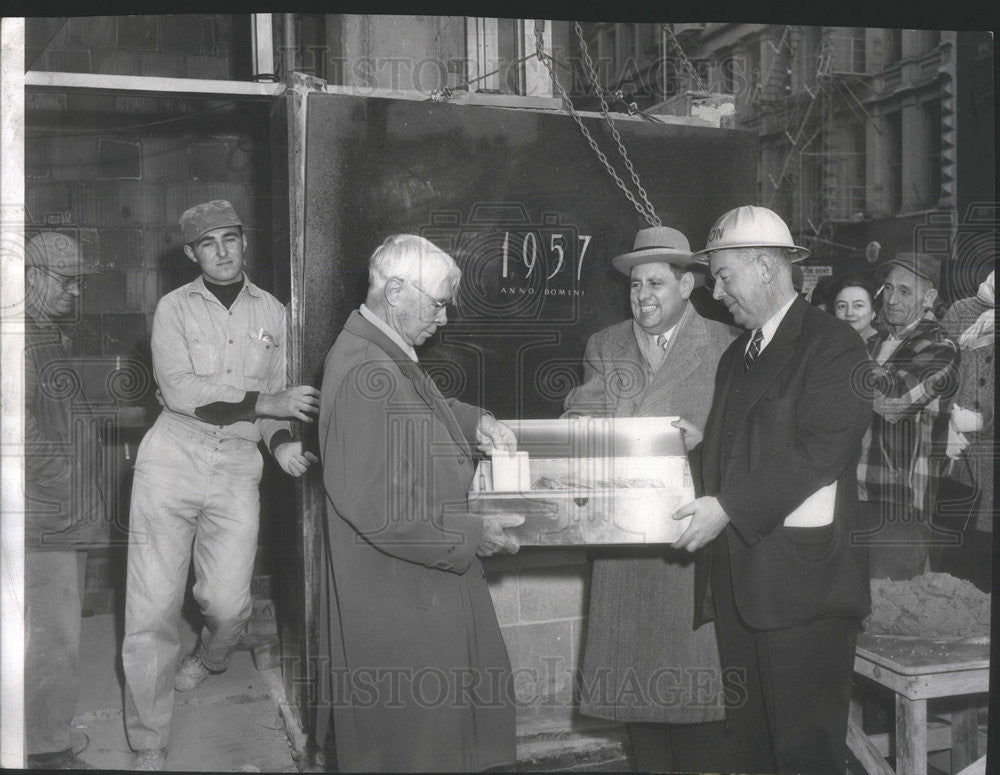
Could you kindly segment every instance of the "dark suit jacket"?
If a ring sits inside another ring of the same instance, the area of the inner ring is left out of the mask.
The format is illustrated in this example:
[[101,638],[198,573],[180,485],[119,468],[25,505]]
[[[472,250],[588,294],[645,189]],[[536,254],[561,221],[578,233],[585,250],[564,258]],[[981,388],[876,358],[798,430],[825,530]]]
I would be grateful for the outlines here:
[[[851,546],[851,532],[861,527],[857,496],[856,470],[861,440],[871,416],[871,398],[865,397],[861,378],[868,358],[862,341],[848,325],[796,298],[751,372],[743,374],[744,353],[751,332],[736,339],[723,356],[717,372],[714,398],[700,451],[704,494],[716,496],[732,521],[726,528],[736,606],[746,623],[756,629],[778,629],[832,616],[864,617],[871,607],[865,548]],[[785,527],[784,518],[817,489],[837,481],[833,527]],[[711,545],[699,557],[696,610],[708,619],[713,615],[706,599]]]

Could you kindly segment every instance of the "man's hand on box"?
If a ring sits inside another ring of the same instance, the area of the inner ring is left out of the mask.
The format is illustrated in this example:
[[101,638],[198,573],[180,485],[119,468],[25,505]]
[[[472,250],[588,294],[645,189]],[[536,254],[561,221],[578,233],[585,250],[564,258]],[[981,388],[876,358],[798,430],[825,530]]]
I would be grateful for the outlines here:
[[728,516],[717,499],[711,496],[703,496],[679,508],[673,515],[673,519],[679,520],[691,515],[692,519],[687,528],[674,545],[677,548],[686,549],[691,552],[698,550],[716,538],[730,521]]
[[497,449],[512,453],[516,451],[517,441],[515,434],[508,426],[498,421],[491,414],[483,413],[476,428],[476,438],[479,450],[487,454]]
[[703,433],[693,423],[679,417],[670,424],[682,431],[682,436],[685,449],[689,452],[701,443],[703,439]]
[[523,515],[509,514],[495,514],[483,517],[484,533],[477,554],[482,557],[490,556],[501,552],[511,554],[517,553],[519,546],[518,542],[503,532],[505,527],[515,527],[524,523],[525,519]]

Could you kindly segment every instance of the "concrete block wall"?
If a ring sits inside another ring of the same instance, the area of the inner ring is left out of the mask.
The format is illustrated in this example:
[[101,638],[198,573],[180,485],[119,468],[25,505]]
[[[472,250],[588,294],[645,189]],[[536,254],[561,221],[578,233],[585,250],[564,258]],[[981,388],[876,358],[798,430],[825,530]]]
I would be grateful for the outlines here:
[[27,69],[33,70],[166,77],[246,80],[251,74],[250,15],[192,14],[169,15],[86,16],[29,20],[26,38]]
[[270,246],[269,156],[263,132],[268,131],[259,106],[239,107],[218,126],[208,102],[176,101],[174,115],[160,103],[151,115],[145,103],[129,104],[135,111],[108,115],[100,97],[73,95],[79,106],[89,108],[75,121],[66,120],[65,112],[53,110],[66,101],[51,101],[52,94],[28,96],[28,120],[26,130],[26,200],[29,230],[49,226],[67,229],[78,237],[89,260],[99,265],[103,273],[93,276],[83,294],[76,343],[80,355],[130,355],[148,358],[151,321],[156,302],[163,294],[197,276],[197,269],[184,254],[177,220],[182,211],[196,202],[219,198],[230,199],[247,225],[249,268],[255,280],[269,288],[272,269]]
[[499,623],[512,664],[517,711],[517,736],[522,740],[549,733],[579,732],[595,724],[578,713],[576,692],[585,632],[591,566],[584,552],[570,548],[547,550],[527,548],[514,557],[495,560],[489,564],[488,581]]

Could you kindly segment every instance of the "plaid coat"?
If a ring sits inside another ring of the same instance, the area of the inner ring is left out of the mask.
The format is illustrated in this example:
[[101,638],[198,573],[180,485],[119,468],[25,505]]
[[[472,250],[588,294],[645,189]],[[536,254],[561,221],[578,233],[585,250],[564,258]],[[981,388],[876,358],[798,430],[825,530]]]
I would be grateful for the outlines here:
[[[869,386],[874,394],[872,423],[863,439],[858,472],[859,498],[864,501],[891,502],[904,509],[917,511],[929,517],[933,512],[938,480],[943,466],[951,399],[956,391],[960,356],[958,346],[929,312],[911,328],[903,332],[902,341],[883,365],[873,364]],[[889,333],[881,332],[868,343],[873,359]]]

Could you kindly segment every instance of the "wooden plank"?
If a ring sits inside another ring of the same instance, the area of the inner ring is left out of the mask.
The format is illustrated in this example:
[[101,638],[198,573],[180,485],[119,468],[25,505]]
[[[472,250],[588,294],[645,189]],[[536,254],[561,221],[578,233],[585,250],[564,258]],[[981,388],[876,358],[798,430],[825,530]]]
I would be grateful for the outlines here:
[[847,743],[848,747],[864,768],[867,775],[896,775],[888,765],[882,752],[876,747],[872,741],[862,730],[861,726],[853,719],[848,719]]
[[[951,727],[948,723],[930,721],[927,726],[927,751],[945,751],[950,749],[952,744]],[[889,732],[868,735],[869,739],[878,751],[886,758],[893,753]]]
[[985,755],[974,762],[957,773],[955,775],[985,775],[986,771],[986,757]]
[[[283,662],[283,678],[291,708],[295,710],[302,728],[312,729],[315,709],[310,697],[312,690],[310,682],[301,679],[312,674],[311,667],[319,656],[320,592],[323,581],[321,560],[324,543],[323,535],[324,495],[321,476],[313,474],[297,479],[295,501],[298,558],[302,576],[301,601],[302,620],[294,622],[297,647],[294,660]],[[289,377],[292,384],[315,384],[313,375],[304,373],[302,352],[304,340],[305,310],[304,302],[305,264],[304,220],[306,188],[306,125],[309,95],[322,92],[326,84],[322,80],[297,72],[290,75],[287,94],[288,189],[291,296],[290,302],[289,361]],[[310,437],[303,439],[307,448],[313,444]],[[283,642],[288,639],[283,632]]]
[[911,700],[897,694],[895,703],[896,707],[896,775],[927,775],[927,700]]
[[925,675],[935,673],[989,668],[990,641],[988,636],[964,638],[946,637],[887,636],[863,633],[858,638],[857,654],[894,672],[907,675]]
[[859,651],[855,660],[854,671],[898,693],[914,699],[952,696],[987,692],[989,688],[989,667],[956,669],[917,675],[899,672],[873,660],[868,654],[863,654]]
[[906,679],[901,693],[912,699],[922,699],[984,693],[989,692],[989,668],[976,670],[959,671],[913,677]]
[[951,732],[952,746],[951,767],[953,771],[966,768],[978,758],[978,709],[973,706],[966,709],[954,712],[951,721]]
[[253,97],[271,97],[281,95],[285,89],[284,83],[263,83],[223,80],[117,75],[103,74],[29,71],[25,75],[25,84],[29,87],[94,90],[103,91],[156,92],[174,94],[234,95]]

